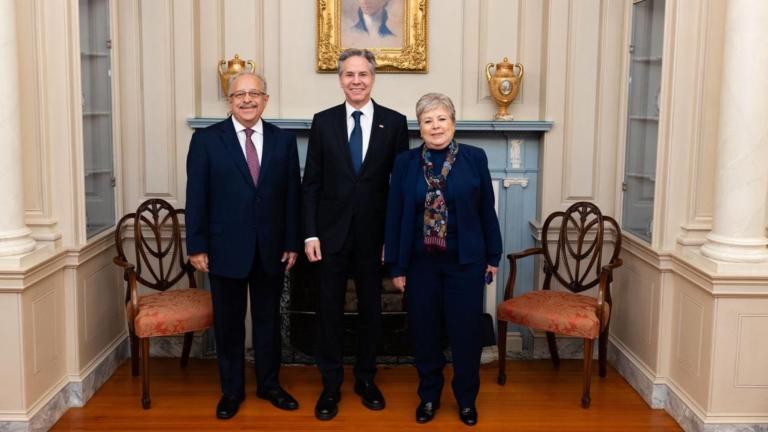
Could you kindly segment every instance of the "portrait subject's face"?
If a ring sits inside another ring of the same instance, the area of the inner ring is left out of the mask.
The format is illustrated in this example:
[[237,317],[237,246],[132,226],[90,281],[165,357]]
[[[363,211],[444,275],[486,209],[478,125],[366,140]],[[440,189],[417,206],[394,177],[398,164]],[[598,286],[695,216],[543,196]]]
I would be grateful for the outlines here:
[[341,64],[340,83],[345,95],[346,101],[355,108],[361,108],[370,100],[370,96],[374,82],[374,76],[369,67],[369,63],[364,57],[358,56],[354,56],[347,59]]
[[269,97],[266,93],[262,81],[256,77],[251,75],[244,75],[235,80],[230,88],[229,103],[229,107],[232,114],[239,123],[249,128],[255,125],[261,116],[267,104]]
[[386,5],[389,0],[358,0],[360,8],[364,14],[369,15],[375,15]]
[[432,110],[422,113],[419,119],[420,134],[428,149],[439,150],[448,146],[454,137],[455,129],[455,123],[451,118],[450,113],[444,107],[440,106]]

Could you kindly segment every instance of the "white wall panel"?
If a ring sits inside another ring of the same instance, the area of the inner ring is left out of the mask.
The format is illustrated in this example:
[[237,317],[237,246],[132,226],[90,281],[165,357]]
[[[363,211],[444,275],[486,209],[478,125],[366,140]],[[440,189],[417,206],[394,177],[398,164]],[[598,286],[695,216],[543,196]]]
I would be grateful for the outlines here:
[[11,292],[2,292],[0,296],[0,338],[3,342],[4,346],[0,354],[0,380],[3,386],[3,391],[0,391],[0,412],[21,410],[23,406],[24,385],[23,378],[23,359],[21,325],[21,295]]
[[630,349],[650,370],[657,370],[657,353],[659,342],[659,298],[660,276],[657,270],[646,263],[639,257],[624,250],[621,256],[624,261],[624,265],[616,270],[612,293],[613,297],[613,307],[610,331],[612,336],[619,339],[623,345]]
[[60,382],[66,375],[67,360],[64,349],[65,333],[64,272],[61,270],[26,288],[22,296],[22,325],[25,369],[23,374],[25,382],[24,400],[28,407]]
[[714,299],[699,287],[681,276],[677,276],[672,279],[674,284],[673,316],[670,329],[666,330],[671,333],[670,371],[669,376],[700,408],[707,407],[710,394],[711,352],[713,348],[714,308]]
[[568,43],[566,57],[566,92],[564,125],[565,171],[563,178],[563,201],[595,200],[595,184],[594,177],[597,154],[596,133],[598,108],[597,103],[600,80],[599,73],[601,19],[600,1],[596,0],[570,2],[568,22]]
[[78,331],[79,370],[83,369],[125,330],[126,323],[123,302],[125,293],[123,284],[120,279],[121,274],[112,262],[113,251],[110,247],[80,266],[77,277]]
[[174,118],[176,114],[174,107],[175,79],[178,73],[175,66],[173,37],[174,33],[173,4],[172,0],[141,0],[139,6],[141,23],[140,27],[141,48],[140,53],[143,126],[143,146],[138,149],[142,154],[140,174],[143,180],[143,195],[150,197],[166,197],[175,193],[176,188],[174,175],[176,163]]
[[765,342],[768,338],[768,302],[765,298],[751,299],[726,298],[718,300],[717,315],[718,325],[715,335],[717,343],[714,355],[716,368],[712,380],[713,386],[711,411],[715,414],[765,415],[768,405],[768,370],[765,366],[768,362],[768,346]]

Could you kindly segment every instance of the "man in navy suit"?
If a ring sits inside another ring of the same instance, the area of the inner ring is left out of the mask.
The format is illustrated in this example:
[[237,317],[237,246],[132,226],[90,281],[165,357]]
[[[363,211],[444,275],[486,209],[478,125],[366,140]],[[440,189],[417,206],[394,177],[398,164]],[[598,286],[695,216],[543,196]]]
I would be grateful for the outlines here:
[[368,409],[377,410],[384,409],[385,399],[374,382],[376,370],[376,352],[381,326],[381,273],[385,210],[390,175],[395,156],[408,148],[408,134],[405,116],[375,103],[370,96],[375,77],[376,58],[369,50],[349,49],[341,54],[338,62],[340,84],[345,95],[346,102],[315,114],[311,127],[303,183],[303,211],[305,234],[305,252],[310,262],[319,262],[321,273],[317,307],[318,319],[318,343],[316,358],[322,377],[323,389],[315,408],[316,418],[330,421],[337,413],[344,372],[342,367],[343,311],[347,280],[351,276],[355,283],[358,309],[357,354],[354,369],[355,389]]
[[248,295],[250,295],[254,353],[257,384],[257,396],[284,410],[298,409],[298,402],[279,385],[278,375],[281,359],[279,305],[284,275],[294,264],[301,246],[299,214],[300,208],[300,179],[296,137],[260,119],[269,99],[264,79],[254,73],[241,73],[230,80],[229,107],[232,115],[225,120],[193,133],[187,160],[187,194],[186,211],[187,249],[191,263],[198,271],[209,272],[214,314],[214,327],[222,393],[216,412],[217,418],[226,419],[235,415],[245,395],[244,360],[245,319]]

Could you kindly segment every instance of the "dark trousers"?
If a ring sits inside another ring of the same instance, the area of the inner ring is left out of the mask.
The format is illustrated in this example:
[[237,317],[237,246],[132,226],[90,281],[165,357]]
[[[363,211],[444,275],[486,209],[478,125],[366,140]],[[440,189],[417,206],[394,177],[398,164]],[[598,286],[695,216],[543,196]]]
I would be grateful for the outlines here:
[[454,376],[452,383],[453,392],[460,408],[474,406],[479,389],[479,371],[482,348],[481,338],[484,279],[486,264],[482,262],[460,265],[456,251],[433,254],[415,250],[406,275],[406,286],[409,328],[413,339],[415,362],[419,377],[418,395],[422,401],[439,402],[444,381],[443,371],[446,361],[441,345],[444,328],[447,332],[452,353]]
[[281,356],[279,302],[283,284],[283,273],[268,275],[263,271],[257,252],[249,277],[245,279],[236,279],[210,274],[211,290],[213,306],[215,339],[222,393],[227,396],[243,398],[245,394],[244,358],[245,350],[245,318],[247,307],[247,296],[250,295],[252,332],[252,338],[258,391],[267,391],[279,386],[279,371]]
[[381,331],[381,248],[377,251],[361,247],[353,234],[349,234],[341,251],[337,253],[324,253],[321,262],[320,290],[317,304],[318,334],[316,352],[316,359],[322,378],[324,390],[338,391],[343,381],[343,332],[345,295],[348,277],[353,277],[356,289],[358,316],[356,361],[354,367],[355,379],[361,381],[372,381],[376,373],[376,351]]

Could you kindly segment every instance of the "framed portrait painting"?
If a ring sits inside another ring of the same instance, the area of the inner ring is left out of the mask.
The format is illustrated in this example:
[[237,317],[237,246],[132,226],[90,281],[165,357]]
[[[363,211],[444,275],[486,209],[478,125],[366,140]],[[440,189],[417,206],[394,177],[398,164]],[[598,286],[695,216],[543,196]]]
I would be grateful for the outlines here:
[[341,51],[348,48],[367,48],[375,53],[379,72],[418,72],[422,73],[427,71],[427,0],[317,0],[317,71],[322,72],[335,72],[337,68],[337,60]]

